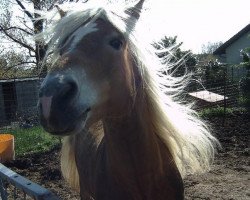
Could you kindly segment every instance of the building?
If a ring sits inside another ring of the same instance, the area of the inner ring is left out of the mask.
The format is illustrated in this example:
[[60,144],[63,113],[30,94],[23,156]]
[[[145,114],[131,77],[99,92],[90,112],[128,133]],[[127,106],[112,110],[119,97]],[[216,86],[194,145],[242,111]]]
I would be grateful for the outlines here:
[[0,125],[5,125],[16,121],[25,120],[37,115],[37,109],[38,91],[41,81],[39,78],[35,77],[36,78],[24,78],[16,79],[0,80]]
[[218,56],[218,60],[223,63],[232,64],[240,64],[238,63],[242,62],[241,51],[242,50],[248,47],[250,47],[250,24],[249,24],[241,30],[228,40],[215,50],[213,54],[217,56]]

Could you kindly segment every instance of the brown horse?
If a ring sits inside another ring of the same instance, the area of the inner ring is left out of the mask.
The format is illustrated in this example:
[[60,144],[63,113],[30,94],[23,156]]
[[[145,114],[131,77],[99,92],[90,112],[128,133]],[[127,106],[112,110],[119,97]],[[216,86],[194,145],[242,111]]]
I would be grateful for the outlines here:
[[184,199],[184,193],[182,177],[187,173],[201,171],[208,169],[214,153],[213,143],[217,141],[208,131],[206,127],[197,117],[194,111],[175,102],[160,89],[162,84],[171,89],[176,82],[173,77],[159,75],[155,65],[163,67],[155,54],[144,48],[139,38],[135,38],[135,25],[139,18],[143,2],[142,0],[133,7],[127,8],[122,13],[105,7],[89,8],[67,14],[50,29],[52,34],[50,42],[55,62],[41,86],[39,104],[41,123],[45,130],[55,135],[64,136],[64,141],[62,149],[61,164],[63,175],[73,187],[78,188],[82,199],[109,200],[161,200]]

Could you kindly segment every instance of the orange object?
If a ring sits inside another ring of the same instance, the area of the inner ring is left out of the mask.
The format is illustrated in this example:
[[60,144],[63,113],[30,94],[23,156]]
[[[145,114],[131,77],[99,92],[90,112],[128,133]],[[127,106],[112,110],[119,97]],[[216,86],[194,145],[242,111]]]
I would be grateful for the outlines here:
[[13,160],[15,156],[14,145],[14,136],[10,134],[0,134],[0,162],[2,163],[4,162]]

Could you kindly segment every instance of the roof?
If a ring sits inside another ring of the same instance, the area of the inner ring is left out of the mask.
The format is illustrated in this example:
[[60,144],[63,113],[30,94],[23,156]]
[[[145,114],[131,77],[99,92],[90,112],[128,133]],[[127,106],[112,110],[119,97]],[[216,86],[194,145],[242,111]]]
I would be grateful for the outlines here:
[[29,78],[23,78],[9,79],[0,79],[0,83],[5,83],[16,82],[31,81],[42,80],[42,78],[36,77],[31,77]]
[[226,48],[229,46],[245,34],[249,32],[250,32],[250,24],[249,24],[241,30],[227,41],[224,43],[213,52],[214,56],[215,55],[225,54]]

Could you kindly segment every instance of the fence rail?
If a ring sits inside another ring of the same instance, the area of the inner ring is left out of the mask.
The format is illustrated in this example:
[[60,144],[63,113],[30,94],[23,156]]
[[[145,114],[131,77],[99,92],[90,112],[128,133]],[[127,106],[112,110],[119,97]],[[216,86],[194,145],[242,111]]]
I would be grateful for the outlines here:
[[[11,170],[0,163],[0,189],[1,199],[3,200],[7,200],[12,194],[12,196],[14,200],[21,199],[21,198],[25,200],[27,195],[33,199],[38,200],[59,200],[59,197],[58,197],[50,191],[35,183],[27,179]],[[13,186],[13,190],[11,191],[10,187],[8,187],[8,185],[12,185]],[[23,196],[23,198],[21,197],[19,196]]]

